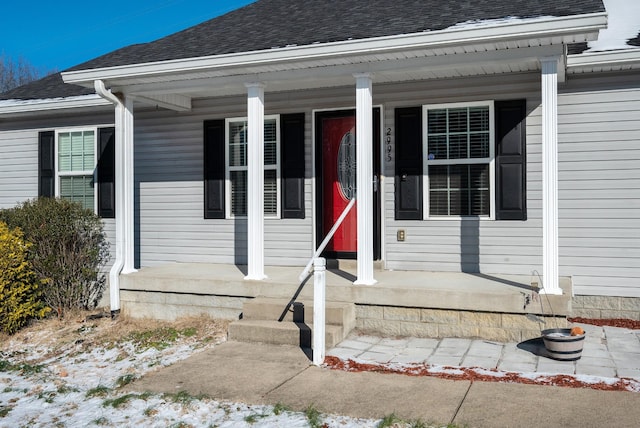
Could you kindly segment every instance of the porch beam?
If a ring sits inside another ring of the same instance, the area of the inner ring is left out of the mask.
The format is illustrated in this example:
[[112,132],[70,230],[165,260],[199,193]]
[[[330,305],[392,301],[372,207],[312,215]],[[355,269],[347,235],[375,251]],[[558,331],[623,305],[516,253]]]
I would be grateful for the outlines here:
[[191,97],[175,93],[154,93],[156,94],[140,95],[136,95],[135,99],[139,101],[153,106],[160,107],[179,112],[190,111],[191,109]]
[[247,162],[248,166],[247,181],[247,242],[248,246],[247,253],[247,271],[246,280],[262,280],[266,278],[264,271],[264,85],[260,83],[246,83],[247,93]]
[[559,285],[558,227],[558,190],[557,139],[558,135],[557,126],[557,97],[559,57],[541,58],[542,106],[542,154],[543,160],[542,164],[543,176],[543,289],[541,293],[559,295],[563,293]]
[[374,208],[373,199],[373,135],[372,131],[373,123],[372,100],[372,78],[370,73],[358,73],[353,75],[356,79],[356,160],[357,168],[356,172],[357,200],[357,279],[353,284],[360,285],[372,285],[376,283],[373,274],[373,247],[374,229],[373,212]]
[[[537,69],[539,58],[554,55],[562,55],[564,48],[560,45],[554,45],[502,50],[485,50],[453,55],[439,55],[423,50],[416,50],[412,52],[415,58],[381,60],[377,58],[375,63],[367,64],[376,75],[383,74],[386,78],[407,69],[417,70],[421,72],[440,72],[458,67],[480,68],[486,65],[494,66],[514,63],[531,64],[532,69]],[[163,94],[186,93],[202,93],[211,91],[213,86],[226,94],[233,92],[241,93],[245,90],[246,74],[227,75],[220,72],[214,73],[208,77],[201,77],[203,73],[199,72],[197,77],[174,81],[169,85],[164,82],[130,84],[126,88],[128,93],[153,98]],[[344,64],[342,60],[338,64],[327,65],[326,60],[309,67],[271,71],[273,67],[254,70],[260,73],[261,81],[268,83],[270,88],[275,84],[302,82],[297,87],[304,88],[318,86],[319,78],[328,79],[336,85],[346,85],[351,75],[361,70],[361,64]],[[368,62],[363,54],[361,62]]]

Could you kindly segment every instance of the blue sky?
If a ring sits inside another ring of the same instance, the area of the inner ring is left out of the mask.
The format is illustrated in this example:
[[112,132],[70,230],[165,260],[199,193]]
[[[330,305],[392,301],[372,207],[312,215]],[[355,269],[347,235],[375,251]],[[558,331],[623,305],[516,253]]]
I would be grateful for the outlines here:
[[62,70],[127,45],[151,41],[189,27],[250,3],[255,0],[112,0],[99,2],[74,0],[53,1],[49,0],[14,0],[4,2],[0,19],[0,52],[16,60],[23,57],[41,71]]

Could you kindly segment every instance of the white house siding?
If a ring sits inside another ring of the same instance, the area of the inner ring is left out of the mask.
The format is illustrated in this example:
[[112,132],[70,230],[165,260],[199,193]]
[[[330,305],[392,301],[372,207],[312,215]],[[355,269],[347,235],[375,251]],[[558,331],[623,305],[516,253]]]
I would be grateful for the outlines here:
[[571,76],[566,87],[561,89],[559,96],[559,235],[561,275],[572,275],[575,294],[632,297],[640,297],[640,92],[638,73],[584,76]]
[[[57,128],[83,126],[113,126],[113,109],[107,109],[105,113],[98,113],[90,115],[71,112],[66,115],[27,120],[13,119],[1,119],[0,124],[0,209],[13,208],[19,203],[38,196],[38,136],[40,131],[54,130]],[[103,220],[105,233],[110,244],[111,259],[103,271],[108,272],[113,260],[115,249],[115,219],[110,219]]]
[[[397,270],[458,271],[481,272],[487,274],[530,274],[535,271],[541,272],[542,254],[541,171],[540,76],[532,73],[478,78],[445,80],[374,87],[374,100],[385,104],[385,128],[391,128],[393,136],[395,132],[394,122],[395,108],[430,104],[490,100],[527,99],[527,221],[501,221],[464,219],[394,220],[394,160],[384,163],[385,179],[384,203],[386,255],[385,267]],[[399,229],[405,230],[405,242],[397,242],[396,234]]]
[[38,190],[38,130],[10,130],[0,132],[0,209],[15,207],[17,203],[37,196]]

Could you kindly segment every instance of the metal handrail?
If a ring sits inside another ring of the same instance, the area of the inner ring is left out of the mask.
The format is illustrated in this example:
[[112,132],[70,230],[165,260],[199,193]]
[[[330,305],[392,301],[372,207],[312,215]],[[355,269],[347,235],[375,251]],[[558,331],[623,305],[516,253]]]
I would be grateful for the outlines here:
[[337,229],[342,223],[349,212],[355,204],[357,198],[353,197],[350,201],[341,214],[337,220],[318,248],[315,252],[306,266],[302,272],[299,276],[299,281],[304,281],[310,273],[311,267],[315,258],[319,257],[319,256],[324,250],[326,246],[331,239],[335,233]]

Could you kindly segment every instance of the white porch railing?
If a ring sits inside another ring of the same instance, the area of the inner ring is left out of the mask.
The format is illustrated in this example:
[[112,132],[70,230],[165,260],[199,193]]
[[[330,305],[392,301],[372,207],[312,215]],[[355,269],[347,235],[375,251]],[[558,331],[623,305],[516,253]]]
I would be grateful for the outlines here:
[[324,258],[317,258],[313,260],[314,270],[314,303],[313,330],[312,334],[313,338],[313,346],[312,350],[313,364],[317,366],[323,365],[326,351],[325,342],[325,323],[326,317],[325,313],[326,283],[326,275],[325,268],[326,262]]
[[301,282],[305,280],[309,274],[314,261],[324,250],[328,243],[334,235],[337,229],[342,223],[347,215],[355,204],[357,198],[353,197],[350,201],[341,214],[329,232],[324,239],[307,264],[302,272],[299,276],[299,279]]

